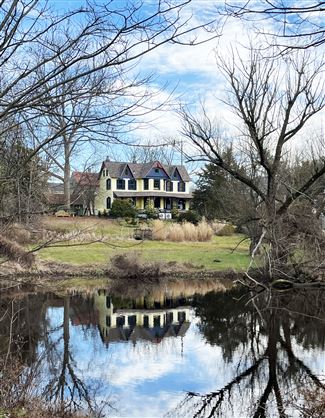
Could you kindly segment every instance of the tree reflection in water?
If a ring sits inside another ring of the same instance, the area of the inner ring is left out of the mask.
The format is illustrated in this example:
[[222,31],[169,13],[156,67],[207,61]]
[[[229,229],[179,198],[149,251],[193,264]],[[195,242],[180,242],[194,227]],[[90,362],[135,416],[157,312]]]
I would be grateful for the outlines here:
[[[24,406],[30,397],[47,401],[56,413],[60,412],[64,416],[72,412],[82,410],[87,411],[93,416],[102,416],[113,407],[108,401],[97,403],[97,397],[98,385],[86,383],[73,355],[73,351],[70,346],[70,317],[72,313],[77,318],[81,310],[88,310],[91,316],[93,312],[92,300],[80,299],[66,295],[62,299],[52,294],[41,294],[23,295],[19,298],[0,300],[0,360],[3,372],[0,378],[0,392],[6,403],[1,406],[11,409]],[[63,308],[63,322],[52,327],[46,311],[50,308]],[[4,363],[7,367],[8,373],[3,368]],[[71,300],[75,302],[71,308]],[[85,335],[88,330],[84,329]]]
[[[310,353],[325,351],[325,302],[321,291],[290,292],[269,294],[265,292],[257,297],[248,295],[244,296],[240,290],[234,289],[227,292],[209,292],[203,295],[197,294],[187,300],[191,302],[196,315],[199,330],[208,344],[221,349],[223,359],[215,367],[221,371],[224,363],[227,368],[224,375],[230,376],[228,382],[210,393],[195,393],[195,383],[192,392],[188,392],[180,404],[166,415],[186,417],[238,416],[261,417],[271,416],[292,417],[302,401],[303,388],[324,390],[323,378],[315,374],[312,369],[319,370],[324,366],[313,364],[312,359],[307,360]],[[1,365],[0,385],[1,407],[12,408],[24,403],[26,399],[34,397],[45,400],[51,405],[56,405],[65,413],[81,410],[91,412],[90,416],[110,415],[113,406],[108,402],[101,403],[102,395],[107,395],[107,387],[110,383],[108,375],[95,377],[89,371],[93,366],[94,355],[90,348],[93,340],[99,341],[100,312],[95,302],[96,297],[62,296],[40,294],[17,295],[13,298],[0,296],[0,359]],[[145,297],[135,300],[115,297],[113,305],[121,312],[126,309],[160,311],[166,297],[164,293],[151,298]],[[79,357],[81,351],[75,348],[82,338],[86,341],[87,355]],[[104,317],[107,321],[107,300],[105,296]],[[184,381],[189,372],[184,367]],[[192,338],[196,331],[193,326],[192,331]],[[225,376],[220,376],[221,380],[225,383]],[[77,326],[77,333],[71,325]],[[166,354],[161,350],[161,356]]]
[[301,393],[307,388],[314,390],[325,390],[324,382],[303,362],[295,352],[296,343],[306,349],[325,348],[325,333],[319,331],[325,324],[325,310],[324,295],[321,291],[289,292],[282,294],[264,293],[257,297],[252,295],[242,296],[237,289],[230,292],[237,303],[229,303],[229,294],[221,294],[209,293],[202,297],[196,297],[193,301],[197,315],[201,320],[199,327],[208,342],[221,347],[225,361],[230,364],[236,351],[241,351],[236,373],[231,381],[220,389],[206,394],[188,392],[183,400],[167,416],[207,417],[228,416],[235,402],[237,410],[241,407],[244,415],[259,418],[277,415],[282,418],[292,416],[301,402]]

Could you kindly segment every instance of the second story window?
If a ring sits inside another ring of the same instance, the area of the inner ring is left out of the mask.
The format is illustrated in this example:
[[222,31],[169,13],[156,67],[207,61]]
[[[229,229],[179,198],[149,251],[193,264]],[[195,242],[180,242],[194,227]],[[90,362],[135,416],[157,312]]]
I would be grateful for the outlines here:
[[125,190],[125,180],[123,179],[117,179],[117,189],[120,190]]
[[180,181],[178,184],[178,191],[181,192],[185,192],[185,182]]
[[130,179],[128,182],[128,189],[131,190],[136,190],[137,188],[136,180],[134,179]]
[[167,180],[165,186],[165,190],[168,191],[173,191],[173,185],[172,181]]
[[154,180],[154,189],[156,190],[160,190],[160,180]]
[[111,179],[107,179],[106,182],[106,190],[111,190]]
[[144,186],[144,190],[149,190],[149,179],[144,179],[144,184],[143,182]]

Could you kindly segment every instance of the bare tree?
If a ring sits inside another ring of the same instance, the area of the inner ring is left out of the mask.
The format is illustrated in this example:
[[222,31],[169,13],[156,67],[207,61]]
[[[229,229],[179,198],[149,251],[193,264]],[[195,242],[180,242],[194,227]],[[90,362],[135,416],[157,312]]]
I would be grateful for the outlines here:
[[[58,101],[65,103],[64,97],[56,95],[62,85],[69,85],[77,79],[87,80],[91,75],[105,69],[110,69],[111,74],[117,75],[125,65],[135,65],[139,58],[167,42],[194,44],[202,42],[197,38],[197,31],[207,25],[194,26],[190,25],[190,19],[181,16],[190,1],[161,2],[145,11],[142,5],[131,4],[118,9],[111,3],[101,5],[88,2],[87,7],[75,9],[65,14],[58,15],[48,9],[48,4],[38,0],[16,0],[12,2],[0,2],[0,28],[1,32],[0,57],[1,86],[0,93],[0,120],[18,112],[24,112],[24,120],[35,117],[35,109],[46,113],[50,110],[57,110]],[[52,136],[34,150],[35,154],[47,143],[52,141]],[[79,90],[70,91],[70,97],[79,96]],[[53,103],[53,96],[57,99]],[[60,132],[53,137],[60,136]]]
[[[70,82],[63,83],[50,94],[48,99],[51,106],[49,110],[40,112],[37,118],[31,121],[27,119],[25,123],[33,148],[37,148],[43,144],[41,154],[49,164],[50,174],[64,183],[65,205],[70,209],[71,199],[71,165],[75,156],[85,147],[97,143],[112,144],[121,142],[119,137],[133,126],[135,118],[150,110],[148,104],[144,110],[145,103],[153,96],[146,89],[146,85],[149,81],[148,77],[140,78],[136,77],[123,83],[129,69],[123,69],[113,76],[109,70],[101,70],[85,78],[78,78]],[[77,67],[76,74],[80,71]],[[57,80],[61,81],[62,75]]]
[[231,16],[246,20],[259,21],[264,20],[273,22],[274,28],[274,33],[266,33],[269,35],[275,36],[277,45],[284,47],[285,52],[291,49],[307,49],[322,46],[325,42],[325,33],[323,21],[325,8],[325,1],[309,1],[301,0],[297,3],[294,3],[290,0],[262,0],[258,2],[249,0],[235,3],[230,1],[226,3],[226,13]]
[[[289,255],[294,253],[296,243],[292,237],[299,235],[299,227],[290,216],[290,210],[296,201],[308,197],[308,192],[318,179],[325,175],[325,148],[323,147],[317,157],[318,162],[308,176],[304,177],[299,185],[291,185],[283,168],[288,150],[299,141],[299,134],[309,120],[324,108],[325,102],[321,77],[323,69],[323,63],[311,62],[307,55],[273,59],[263,59],[261,53],[252,49],[248,64],[235,55],[229,62],[220,59],[219,67],[226,77],[229,87],[229,95],[227,103],[240,120],[241,139],[233,140],[235,148],[238,152],[236,164],[231,164],[222,157],[224,140],[204,110],[202,117],[197,117],[184,108],[181,112],[183,119],[183,133],[195,146],[199,153],[191,159],[213,163],[250,188],[256,198],[256,212],[260,227],[260,233],[256,240],[259,247],[265,239],[271,247],[267,252],[268,270],[272,277],[280,266],[286,265]],[[291,233],[293,228],[297,234]],[[243,162],[238,166],[238,160]]]
[[[27,159],[43,150],[63,174],[67,207],[70,203],[70,192],[69,188],[71,155],[80,144],[90,140],[107,141],[117,137],[117,131],[121,131],[137,116],[150,111],[144,105],[149,96],[145,88],[151,76],[139,77],[134,68],[142,56],[168,42],[193,45],[208,40],[198,37],[198,31],[209,27],[212,22],[201,25],[192,25],[187,11],[190,0],[163,1],[147,7],[140,3],[120,4],[111,2],[100,4],[88,1],[86,5],[60,14],[50,9],[49,3],[38,0],[15,0],[11,2],[0,2],[0,72],[1,76],[0,95],[0,122],[15,114],[16,125],[26,125],[32,136],[33,149]],[[64,158],[57,158],[57,150],[62,147]]]

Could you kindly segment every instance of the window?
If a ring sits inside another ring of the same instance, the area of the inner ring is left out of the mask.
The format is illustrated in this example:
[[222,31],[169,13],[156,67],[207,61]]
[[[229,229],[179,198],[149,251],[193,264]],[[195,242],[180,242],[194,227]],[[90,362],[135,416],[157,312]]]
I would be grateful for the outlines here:
[[129,175],[129,169],[127,168],[125,168],[125,175]]
[[167,191],[173,191],[173,183],[171,181],[167,180],[166,182],[165,189]]
[[149,188],[149,179],[144,179],[144,190],[148,190]]
[[154,180],[154,189],[156,190],[160,190],[160,180]]
[[183,323],[185,321],[186,317],[186,316],[185,312],[178,312],[178,321],[179,323]]
[[125,318],[124,316],[120,316],[116,318],[116,323],[117,327],[123,327],[125,324]]
[[111,179],[107,179],[106,182],[106,190],[110,190],[111,188]]
[[109,197],[107,197],[106,202],[106,209],[111,209],[111,198]]
[[166,324],[170,324],[173,323],[174,318],[172,317],[174,316],[173,313],[174,312],[168,312],[170,313],[166,313]]
[[128,189],[131,190],[136,190],[137,186],[136,181],[135,179],[130,179],[128,182]]
[[178,209],[181,210],[185,210],[185,201],[183,199],[179,199],[178,202]]
[[148,315],[144,315],[143,318],[143,326],[144,328],[148,328],[149,326],[149,319]]
[[155,173],[159,174],[159,168],[155,168]]
[[120,190],[125,190],[125,180],[123,179],[117,179],[117,189]]
[[103,177],[107,176],[106,175],[106,170],[104,169],[102,173]]
[[185,192],[185,183],[183,182],[179,182],[178,185],[178,191],[181,192]]
[[132,327],[136,326],[136,315],[131,315],[129,316],[128,317],[128,324],[131,328]]
[[154,324],[153,323],[154,327],[160,327],[161,323],[160,318],[160,316],[156,315],[158,316],[154,316],[154,322],[153,320]]
[[107,327],[111,327],[111,320],[110,316],[106,316],[106,325]]

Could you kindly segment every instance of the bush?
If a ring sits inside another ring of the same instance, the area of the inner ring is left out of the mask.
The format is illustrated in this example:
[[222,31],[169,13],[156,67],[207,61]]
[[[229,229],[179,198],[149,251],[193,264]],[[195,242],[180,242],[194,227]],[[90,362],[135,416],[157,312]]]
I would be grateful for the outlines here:
[[177,207],[173,207],[171,210],[172,219],[177,219],[179,216],[179,211]]
[[156,219],[158,216],[159,210],[156,208],[154,206],[152,201],[148,201],[145,207],[145,214],[146,214],[148,219]]
[[192,211],[187,211],[179,214],[177,221],[180,223],[184,222],[188,222],[193,224],[196,225],[199,223],[200,219],[199,215],[196,212]]
[[109,270],[109,274],[113,277],[119,278],[138,279],[153,278],[153,279],[158,277],[160,272],[161,266],[158,262],[149,263],[143,262],[139,253],[135,252],[130,252],[128,253],[120,254],[113,256],[110,260],[111,269]]
[[128,199],[127,200],[121,199],[115,199],[112,204],[112,207],[110,211],[110,215],[115,218],[133,218],[136,216],[137,212],[133,205],[132,201]]
[[229,236],[233,235],[236,231],[236,227],[230,224],[225,224],[217,233],[216,231],[216,235],[221,236]]

